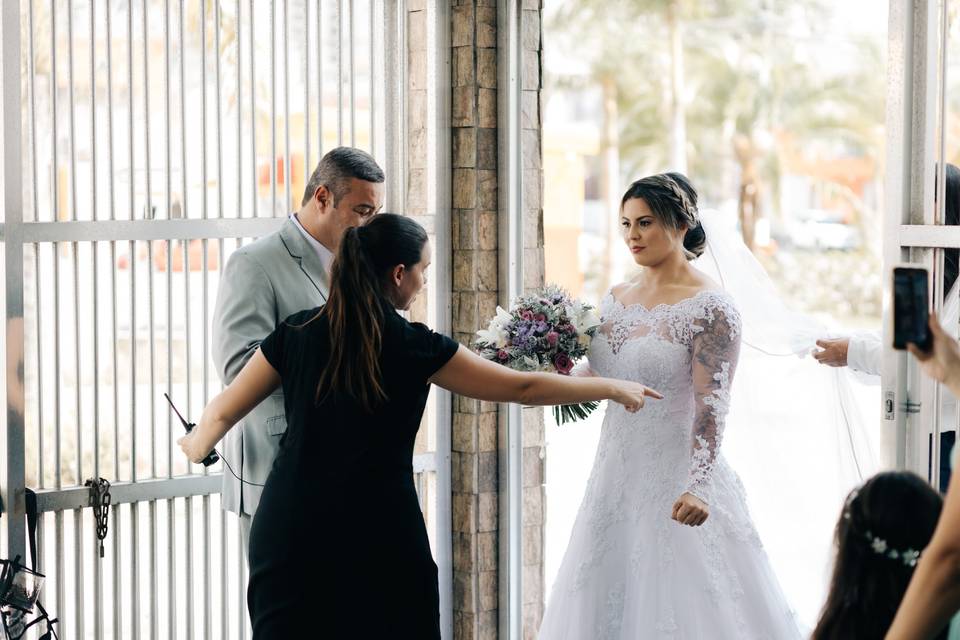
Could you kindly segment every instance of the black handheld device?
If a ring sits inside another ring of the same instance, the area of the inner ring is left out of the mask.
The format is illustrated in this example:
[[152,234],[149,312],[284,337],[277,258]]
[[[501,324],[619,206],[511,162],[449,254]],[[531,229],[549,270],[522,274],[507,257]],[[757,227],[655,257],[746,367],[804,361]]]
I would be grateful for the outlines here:
[[[183,417],[173,404],[168,394],[164,393],[164,396],[170,405],[171,408],[177,416],[188,434],[196,425],[194,423],[188,423]],[[219,461],[219,456],[215,451],[211,451],[202,461],[202,464],[207,467],[212,465]]]
[[895,267],[893,273],[893,348],[901,350],[906,349],[907,343],[912,343],[925,352],[932,348],[932,336],[929,326],[929,296],[928,273],[926,269],[914,267]]

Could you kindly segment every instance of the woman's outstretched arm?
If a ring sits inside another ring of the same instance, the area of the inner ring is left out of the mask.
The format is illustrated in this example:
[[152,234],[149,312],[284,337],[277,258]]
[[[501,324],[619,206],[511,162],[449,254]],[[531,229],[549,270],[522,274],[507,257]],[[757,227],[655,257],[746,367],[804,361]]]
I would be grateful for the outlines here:
[[201,462],[232,427],[272,393],[280,385],[281,379],[279,374],[270,364],[258,348],[233,381],[205,407],[197,427],[177,441],[190,460],[195,463]]
[[572,404],[591,401],[613,400],[634,411],[643,406],[645,397],[660,399],[662,395],[638,383],[599,377],[575,377],[546,373],[518,372],[486,360],[461,345],[454,356],[430,378],[431,382],[460,395],[492,402],[513,402],[528,405],[549,405]]

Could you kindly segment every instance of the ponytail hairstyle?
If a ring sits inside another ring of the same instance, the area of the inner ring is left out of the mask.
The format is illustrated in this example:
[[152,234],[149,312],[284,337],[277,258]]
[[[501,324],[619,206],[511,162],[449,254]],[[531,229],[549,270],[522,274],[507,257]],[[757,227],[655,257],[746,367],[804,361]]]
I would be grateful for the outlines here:
[[627,201],[636,198],[643,199],[651,211],[666,227],[676,229],[686,228],[683,244],[687,259],[692,260],[702,255],[706,247],[706,234],[700,222],[697,206],[698,194],[684,174],[672,172],[645,177],[632,183],[622,198],[621,210]]
[[329,396],[346,396],[370,412],[388,399],[382,383],[380,360],[385,309],[389,309],[391,304],[384,292],[384,286],[388,284],[391,270],[400,265],[409,268],[419,263],[428,237],[423,227],[411,219],[397,214],[380,213],[364,226],[349,228],[342,239],[331,273],[331,286],[327,301],[319,316],[327,316],[330,333],[330,359],[320,376],[316,394],[317,404]]

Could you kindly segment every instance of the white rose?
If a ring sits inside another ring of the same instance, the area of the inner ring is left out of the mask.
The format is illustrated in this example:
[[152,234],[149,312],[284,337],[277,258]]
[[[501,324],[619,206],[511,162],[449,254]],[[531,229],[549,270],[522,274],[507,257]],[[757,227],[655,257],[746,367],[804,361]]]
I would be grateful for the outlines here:
[[578,333],[584,333],[592,328],[599,326],[602,323],[599,317],[591,308],[586,310],[582,310],[577,320],[576,326]]
[[539,362],[535,359],[528,356],[523,356],[522,361],[525,367],[525,371],[537,371],[539,368]]
[[491,322],[491,327],[487,329],[480,329],[476,334],[481,342],[495,346],[498,348],[502,348],[507,345],[509,337],[505,331],[495,326]]

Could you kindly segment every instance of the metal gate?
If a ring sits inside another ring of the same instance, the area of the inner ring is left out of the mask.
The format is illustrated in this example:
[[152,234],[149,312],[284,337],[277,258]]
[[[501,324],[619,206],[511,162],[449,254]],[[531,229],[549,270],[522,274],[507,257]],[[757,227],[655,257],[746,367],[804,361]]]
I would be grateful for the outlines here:
[[[324,151],[342,143],[370,150],[387,172],[387,211],[407,208],[407,39],[426,37],[430,66],[444,68],[442,9],[429,2],[426,34],[410,31],[406,3],[385,0],[19,0],[2,8],[4,217],[2,225],[5,278],[6,425],[0,437],[4,556],[26,555],[23,501],[24,487],[38,492],[40,569],[48,577],[40,599],[60,621],[62,638],[246,637],[245,570],[236,518],[219,510],[220,469],[187,464],[175,442],[181,431],[162,400],[165,391],[194,419],[221,386],[210,360],[210,319],[222,266],[238,245],[277,229],[287,214],[298,207],[306,179]],[[440,570],[444,626],[450,629],[449,454],[447,395],[435,393],[417,447],[414,469]],[[436,143],[430,153],[423,218],[434,238],[437,276],[419,314],[441,332],[449,325],[448,232],[443,217],[447,153]],[[100,554],[87,478],[110,480],[109,529]],[[443,143],[443,84],[435,79],[428,89],[431,141]]]
[[[944,250],[960,247],[960,227],[945,225],[945,163],[958,163],[960,148],[947,148],[956,114],[951,113],[948,79],[959,79],[958,68],[950,69],[950,50],[960,46],[960,36],[949,29],[960,7],[956,0],[891,0],[889,4],[889,68],[887,118],[888,143],[886,187],[887,195],[887,222],[884,230],[886,287],[883,384],[884,446],[888,464],[917,472],[939,488],[941,459],[949,455],[949,451],[941,451],[941,433],[958,429],[956,412],[943,411],[950,391],[921,374],[913,357],[892,350],[890,268],[897,263],[910,262],[928,268],[934,312],[940,312],[944,305]],[[945,327],[955,335],[960,327]]]

